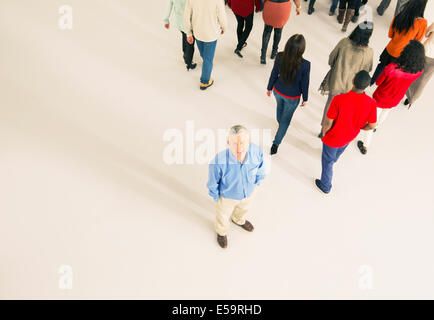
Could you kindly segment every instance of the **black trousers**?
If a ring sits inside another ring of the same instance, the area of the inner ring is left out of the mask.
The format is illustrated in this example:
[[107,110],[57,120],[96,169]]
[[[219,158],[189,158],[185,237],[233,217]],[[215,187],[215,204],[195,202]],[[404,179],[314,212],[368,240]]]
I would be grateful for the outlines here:
[[[339,3],[339,9],[355,9],[358,2],[360,2],[360,0],[340,0]],[[360,8],[360,5],[359,6]]]
[[392,63],[397,61],[397,58],[394,57],[389,54],[385,48],[384,50],[380,56],[380,61],[376,68],[376,69],[372,77],[371,84],[372,85],[374,84],[377,79],[381,74],[384,70],[388,64]]
[[273,51],[277,51],[281,39],[282,33],[283,28],[273,28],[272,26],[266,25],[265,24],[263,35],[262,45],[262,49],[261,52],[263,57],[265,57],[267,50],[272,31],[274,30]]
[[254,15],[252,12],[252,14],[246,17],[245,18],[238,15],[235,15],[238,23],[237,30],[237,35],[238,41],[237,50],[241,50],[243,46],[246,42],[252,30],[253,26],[253,19]]
[[181,30],[182,36],[182,44],[183,56],[185,63],[187,66],[191,66],[194,53],[194,48],[195,40],[193,40],[193,44],[189,44],[187,41],[187,35],[183,32]]

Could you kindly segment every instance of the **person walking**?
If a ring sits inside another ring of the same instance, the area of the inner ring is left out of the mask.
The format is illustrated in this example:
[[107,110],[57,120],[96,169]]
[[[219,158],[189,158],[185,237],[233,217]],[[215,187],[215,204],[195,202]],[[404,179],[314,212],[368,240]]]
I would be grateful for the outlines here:
[[254,229],[252,223],[245,219],[250,208],[258,186],[265,177],[265,168],[262,150],[259,146],[250,142],[250,138],[248,130],[239,124],[231,128],[227,142],[228,148],[218,153],[214,159],[210,162],[209,169],[209,177],[207,185],[209,191],[209,195],[213,198],[216,204],[216,211],[215,230],[217,234],[217,242],[223,248],[227,248],[227,233],[229,229],[231,221],[247,231],[252,232]]
[[368,149],[371,144],[374,132],[376,132],[377,128],[383,124],[391,109],[397,106],[404,96],[411,84],[420,77],[423,72],[425,64],[425,52],[424,47],[419,41],[411,40],[409,44],[405,47],[396,63],[389,64],[384,70],[376,82],[378,86],[373,96],[377,104],[377,112],[378,122],[374,131],[367,133],[365,142],[359,140],[357,146],[362,154],[366,154]]
[[169,30],[170,26],[170,17],[173,11],[174,14],[175,24],[177,29],[181,32],[182,36],[182,44],[183,58],[186,65],[187,71],[191,70],[196,68],[197,64],[192,62],[194,54],[194,39],[191,45],[187,40],[187,35],[186,35],[183,23],[184,12],[186,0],[168,0],[168,6],[165,18],[164,19],[164,27]]
[[[328,98],[324,108],[321,124],[323,126],[331,102],[336,95],[346,93],[352,89],[354,76],[361,70],[371,71],[373,67],[373,49],[369,47],[369,43],[373,30],[373,23],[363,22],[358,25],[348,37],[344,38],[338,43],[329,56],[329,61],[330,69],[321,84],[319,89],[322,94],[328,94]],[[322,138],[321,132],[318,137]]]
[[213,63],[217,42],[218,35],[224,33],[227,28],[227,18],[225,10],[224,2],[220,0],[186,0],[184,15],[184,26],[188,43],[193,45],[195,38],[201,56],[203,60],[202,73],[200,80],[200,89],[205,90],[213,85],[214,81],[211,77],[213,67]]
[[393,20],[389,29],[389,34],[390,41],[380,56],[380,62],[375,71],[371,81],[372,86],[388,64],[395,62],[400,55],[404,47],[412,40],[422,41],[427,31],[427,21],[424,17],[425,7],[426,9],[427,0],[412,0],[403,8]]
[[332,186],[333,166],[337,161],[353,139],[357,137],[361,130],[371,130],[375,127],[377,119],[376,108],[376,102],[363,91],[369,86],[371,78],[366,70],[361,70],[354,78],[352,90],[344,94],[338,95],[333,99],[326,117],[322,130],[324,137],[322,140],[323,144],[321,163],[322,161],[322,168],[321,179],[316,179],[315,184],[320,191],[327,194],[331,191]]
[[243,58],[241,52],[244,47],[247,46],[247,40],[253,28],[254,12],[260,12],[261,0],[228,0],[227,4],[232,10],[237,20],[237,36],[238,42],[236,48],[234,52],[238,57]]
[[343,24],[341,31],[346,32],[349,24],[353,17],[355,13],[355,9],[357,4],[359,0],[340,0],[339,3],[339,12],[337,18],[337,20],[339,24]]
[[284,51],[279,53],[276,58],[269,80],[267,88],[267,95],[270,97],[273,91],[277,104],[276,115],[279,126],[272,145],[270,154],[276,154],[279,146],[284,137],[291,122],[292,117],[300,102],[301,95],[303,98],[302,107],[307,106],[308,98],[311,63],[304,59],[303,55],[305,51],[306,43],[304,36],[300,34],[294,34],[287,42]]
[[407,98],[404,103],[410,107],[422,94],[425,87],[432,77],[434,73],[434,23],[432,23],[428,29],[426,37],[427,37],[424,43],[425,50],[426,60],[424,71],[422,75],[415,81],[411,85],[406,94]]
[[[273,59],[277,56],[278,48],[280,42],[283,28],[289,20],[292,6],[291,5],[291,0],[263,0],[264,2],[263,12],[264,28],[262,40],[262,44],[260,62],[262,64],[266,64],[266,57],[268,46],[272,31],[274,30],[274,35],[272,51],[270,58]],[[296,14],[299,15],[301,10],[300,0],[293,0],[296,5]]]

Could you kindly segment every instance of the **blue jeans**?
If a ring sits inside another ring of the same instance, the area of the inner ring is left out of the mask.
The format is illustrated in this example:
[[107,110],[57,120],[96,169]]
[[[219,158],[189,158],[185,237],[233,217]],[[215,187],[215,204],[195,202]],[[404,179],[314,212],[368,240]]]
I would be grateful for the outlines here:
[[284,97],[274,91],[273,91],[276,99],[277,105],[276,114],[279,127],[276,134],[273,144],[278,146],[281,142],[285,135],[292,119],[293,115],[299,104],[300,98],[296,99],[292,99]]
[[332,0],[332,4],[329,11],[334,13],[335,12],[339,2],[339,0]]
[[197,46],[199,50],[200,54],[203,60],[202,71],[200,82],[204,84],[208,84],[211,77],[212,70],[213,68],[213,63],[215,52],[217,41],[218,40],[211,42],[204,42],[196,39]]
[[348,145],[343,147],[337,148],[330,147],[323,143],[322,158],[322,165],[321,184],[320,182],[322,188],[325,192],[329,192],[331,190],[332,186],[333,167],[334,163],[338,160],[342,153],[344,152]]

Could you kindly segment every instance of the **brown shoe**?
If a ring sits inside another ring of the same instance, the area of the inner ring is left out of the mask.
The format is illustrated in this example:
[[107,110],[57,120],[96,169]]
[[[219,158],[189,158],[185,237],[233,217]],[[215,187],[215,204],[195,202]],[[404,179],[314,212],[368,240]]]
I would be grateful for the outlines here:
[[[247,231],[252,232],[254,229],[253,225],[248,221],[246,220],[244,224],[242,225],[237,224],[237,226],[238,225]],[[235,222],[234,223],[236,224]]]
[[227,236],[221,236],[217,234],[217,241],[220,246],[220,247],[225,248],[227,248]]

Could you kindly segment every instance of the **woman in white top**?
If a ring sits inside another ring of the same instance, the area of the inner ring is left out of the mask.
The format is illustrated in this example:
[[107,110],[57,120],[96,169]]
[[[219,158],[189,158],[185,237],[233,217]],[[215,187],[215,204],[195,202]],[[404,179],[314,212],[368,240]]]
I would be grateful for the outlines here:
[[422,75],[411,85],[406,94],[407,98],[404,103],[405,105],[409,105],[409,107],[419,98],[423,91],[426,85],[430,80],[434,72],[434,23],[431,24],[427,31],[426,35],[426,39],[424,43],[425,48],[426,62],[424,71]]

